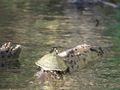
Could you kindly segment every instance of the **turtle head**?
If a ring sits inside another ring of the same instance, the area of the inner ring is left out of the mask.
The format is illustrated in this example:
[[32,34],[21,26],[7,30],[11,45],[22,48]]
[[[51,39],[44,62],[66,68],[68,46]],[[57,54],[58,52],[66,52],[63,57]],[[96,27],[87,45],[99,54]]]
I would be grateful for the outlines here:
[[50,53],[54,53],[58,54],[59,50],[58,51],[57,47],[52,47],[52,50],[51,48]]

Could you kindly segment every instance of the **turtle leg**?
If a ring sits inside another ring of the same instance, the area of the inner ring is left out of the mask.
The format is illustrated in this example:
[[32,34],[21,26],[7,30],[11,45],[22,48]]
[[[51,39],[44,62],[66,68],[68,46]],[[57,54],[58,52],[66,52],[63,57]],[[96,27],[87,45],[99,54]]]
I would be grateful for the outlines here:
[[53,73],[56,79],[62,79],[62,73],[58,71],[53,71]]
[[41,68],[41,70],[36,73],[35,76],[38,78],[40,78],[42,75],[44,71],[45,70]]

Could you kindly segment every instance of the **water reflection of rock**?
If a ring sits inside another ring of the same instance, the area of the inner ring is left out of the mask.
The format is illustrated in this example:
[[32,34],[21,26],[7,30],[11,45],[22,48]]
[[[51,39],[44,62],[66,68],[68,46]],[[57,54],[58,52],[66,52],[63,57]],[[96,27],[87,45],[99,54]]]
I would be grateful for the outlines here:
[[[59,88],[64,86],[64,82],[63,78],[59,79],[56,79],[53,75],[52,77],[52,73],[48,72],[46,72],[42,73],[40,76],[36,76],[33,78],[35,79],[29,82],[30,83],[30,87],[33,87],[37,89],[42,89],[53,90],[57,90]],[[36,74],[35,73],[35,75],[36,75]]]

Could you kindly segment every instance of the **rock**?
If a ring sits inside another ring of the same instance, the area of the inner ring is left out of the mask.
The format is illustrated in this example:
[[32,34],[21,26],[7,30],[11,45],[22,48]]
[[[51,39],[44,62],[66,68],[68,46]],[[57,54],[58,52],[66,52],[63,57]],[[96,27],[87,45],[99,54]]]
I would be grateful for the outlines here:
[[9,63],[17,61],[19,57],[21,50],[21,45],[18,45],[14,46],[10,43],[12,42],[10,42],[3,44],[0,48],[0,66],[4,66],[5,64],[9,64]]
[[102,48],[98,46],[91,45],[85,44],[81,44],[83,45],[79,45],[75,47],[64,51],[57,54],[61,57],[63,57],[66,59],[64,60],[66,64],[68,67],[68,68],[67,72],[71,72],[81,69],[87,65],[88,63],[96,61],[99,57],[103,56],[104,52]]
[[72,54],[76,56],[83,54],[84,54],[88,51],[90,51],[98,53],[98,55],[102,55],[104,53],[101,47],[99,47],[91,45],[85,44],[81,44],[83,45],[77,45],[76,47],[63,51],[57,54],[61,57],[67,57],[71,55]]

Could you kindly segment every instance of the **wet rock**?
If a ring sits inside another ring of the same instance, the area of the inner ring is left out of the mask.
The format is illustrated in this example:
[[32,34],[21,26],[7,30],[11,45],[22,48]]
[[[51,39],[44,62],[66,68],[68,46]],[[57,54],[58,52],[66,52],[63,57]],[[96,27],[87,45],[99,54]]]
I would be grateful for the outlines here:
[[58,55],[65,58],[65,63],[67,64],[68,68],[67,72],[73,72],[82,68],[86,66],[88,63],[96,60],[96,58],[98,58],[102,56],[103,56],[104,52],[102,48],[98,46],[91,45],[85,44],[81,44],[83,45],[79,45],[75,47],[59,53]]
[[11,64],[9,63],[13,63],[17,64],[18,63],[18,59],[21,51],[21,45],[18,45],[14,46],[10,43],[12,42],[8,42],[8,43],[3,44],[0,49],[0,65],[1,67]]

